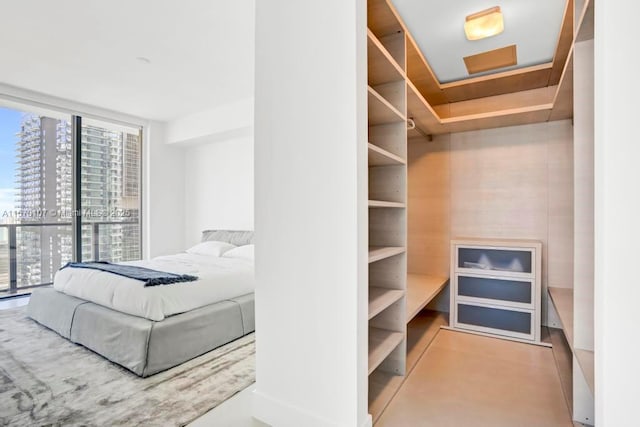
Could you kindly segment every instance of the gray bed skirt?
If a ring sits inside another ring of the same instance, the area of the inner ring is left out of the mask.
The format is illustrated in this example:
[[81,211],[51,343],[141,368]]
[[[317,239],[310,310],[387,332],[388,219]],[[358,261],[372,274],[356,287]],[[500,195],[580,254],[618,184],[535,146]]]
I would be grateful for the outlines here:
[[252,332],[255,330],[254,309],[254,293],[227,300],[184,313],[172,316],[158,322],[126,314],[58,292],[51,288],[36,290],[32,293],[27,310],[29,317],[75,343],[80,344],[143,377],[149,376],[180,364]]

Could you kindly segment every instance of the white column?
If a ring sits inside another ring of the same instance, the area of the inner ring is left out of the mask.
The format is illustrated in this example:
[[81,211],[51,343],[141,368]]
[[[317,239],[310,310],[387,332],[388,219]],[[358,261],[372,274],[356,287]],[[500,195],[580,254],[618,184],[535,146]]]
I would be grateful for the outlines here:
[[630,0],[614,1],[597,1],[595,8],[595,317],[595,374],[596,422],[598,426],[609,427],[631,425],[638,419],[638,394],[636,386],[640,381],[640,287],[637,270],[640,259],[638,244],[640,240],[640,146],[638,139],[640,81],[636,64],[637,39],[634,35],[637,27],[637,2]]
[[366,0],[330,0],[319,2],[304,2],[297,0],[261,0],[256,2],[255,199],[256,259],[257,382],[253,411],[255,417],[273,426],[342,426],[357,427],[371,424],[367,412],[367,239]]

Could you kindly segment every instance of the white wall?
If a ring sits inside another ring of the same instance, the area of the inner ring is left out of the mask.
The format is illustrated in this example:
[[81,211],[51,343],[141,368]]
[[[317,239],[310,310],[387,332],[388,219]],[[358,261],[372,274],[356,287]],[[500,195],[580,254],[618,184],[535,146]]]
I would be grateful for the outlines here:
[[[167,139],[169,144],[181,144],[208,143],[233,139],[237,137],[252,135],[254,104],[253,97],[236,101],[216,108],[195,113],[173,120],[167,124]],[[246,82],[248,86],[251,82]]]
[[637,101],[640,97],[640,80],[637,76],[636,57],[631,53],[637,51],[637,41],[632,32],[637,26],[637,1],[623,0],[615,2],[598,1],[595,8],[595,265],[595,368],[596,422],[599,427],[631,426],[638,417],[638,394],[635,387],[640,381],[640,342],[638,338],[640,289],[636,268],[638,264],[638,243],[640,239],[640,210],[638,184],[640,180],[640,145],[638,141],[638,112]]
[[167,144],[166,124],[159,122],[150,122],[144,131],[143,154],[145,160],[143,164],[143,256],[146,258],[179,252],[185,249],[184,229],[185,219],[184,198],[185,176],[185,162],[184,149]]
[[211,229],[253,230],[254,171],[253,166],[253,136],[235,139],[201,144],[185,147],[185,187],[184,194],[186,247],[191,246],[199,241],[202,230]]
[[256,265],[257,380],[253,413],[260,420],[277,427],[362,426],[372,423],[367,413],[367,243],[366,5],[365,1],[328,0],[321,2],[302,2],[298,0],[274,0],[256,3],[255,191]]

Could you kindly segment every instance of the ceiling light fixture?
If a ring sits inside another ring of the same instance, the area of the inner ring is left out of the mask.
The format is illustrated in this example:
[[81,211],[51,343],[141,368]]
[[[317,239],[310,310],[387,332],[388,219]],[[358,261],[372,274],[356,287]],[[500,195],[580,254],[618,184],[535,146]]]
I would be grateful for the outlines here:
[[496,35],[502,33],[504,30],[504,22],[500,7],[496,6],[471,15],[467,16],[464,26],[465,33],[468,40],[478,40]]

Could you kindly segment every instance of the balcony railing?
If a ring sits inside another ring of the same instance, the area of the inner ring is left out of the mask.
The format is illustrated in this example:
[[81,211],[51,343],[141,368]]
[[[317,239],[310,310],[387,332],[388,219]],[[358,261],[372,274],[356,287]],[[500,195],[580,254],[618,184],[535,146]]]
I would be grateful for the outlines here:
[[[72,259],[73,249],[73,239],[72,234],[73,222],[35,223],[0,224],[0,298],[26,292],[32,288],[51,285],[56,271],[64,264]],[[82,224],[82,238],[77,240],[82,247],[83,260],[97,260],[128,261],[140,258],[139,221],[93,221],[85,219]],[[47,236],[43,231],[47,229],[51,230]],[[117,230],[113,230],[113,226],[122,226]],[[33,234],[29,234],[29,230],[38,230]],[[126,229],[133,226],[135,231]]]

